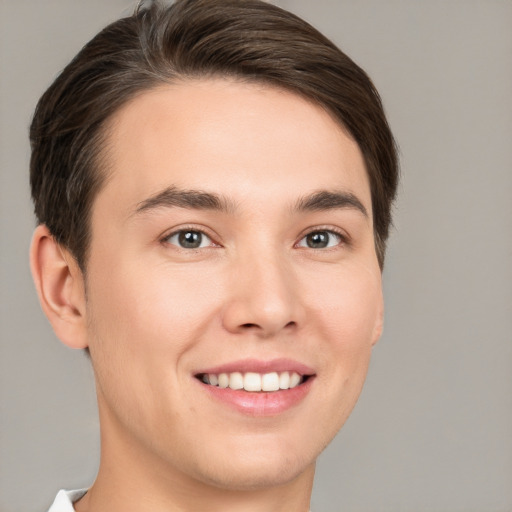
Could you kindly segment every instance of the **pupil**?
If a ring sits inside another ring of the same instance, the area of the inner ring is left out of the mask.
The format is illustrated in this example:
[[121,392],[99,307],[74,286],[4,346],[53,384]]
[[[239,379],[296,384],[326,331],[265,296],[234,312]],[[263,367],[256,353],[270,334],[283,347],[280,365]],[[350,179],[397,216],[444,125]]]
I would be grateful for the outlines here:
[[307,243],[308,247],[313,248],[323,248],[327,247],[329,240],[329,236],[327,232],[316,232],[307,236]]
[[200,232],[192,231],[185,231],[179,234],[179,242],[182,247],[187,248],[199,248],[201,244],[202,240],[202,235]]

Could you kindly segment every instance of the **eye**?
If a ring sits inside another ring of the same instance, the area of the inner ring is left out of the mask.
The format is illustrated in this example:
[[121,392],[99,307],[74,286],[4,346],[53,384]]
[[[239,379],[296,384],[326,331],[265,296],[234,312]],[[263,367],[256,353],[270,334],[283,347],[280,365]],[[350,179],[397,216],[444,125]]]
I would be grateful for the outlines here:
[[185,249],[197,249],[212,246],[213,244],[212,240],[204,233],[198,230],[184,229],[175,232],[165,238],[165,242],[179,247]]
[[320,230],[308,233],[305,237],[300,240],[298,244],[299,247],[305,247],[313,249],[321,249],[330,248],[334,247],[338,245],[343,241],[343,237],[337,233],[329,230]]

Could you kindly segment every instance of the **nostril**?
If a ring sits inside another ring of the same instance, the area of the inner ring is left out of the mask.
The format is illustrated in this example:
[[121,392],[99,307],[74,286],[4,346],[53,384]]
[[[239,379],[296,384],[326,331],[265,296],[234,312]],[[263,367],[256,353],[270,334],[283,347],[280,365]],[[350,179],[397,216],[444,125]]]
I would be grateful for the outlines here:
[[[255,327],[259,327],[259,325],[257,324],[252,324],[248,323],[246,324],[242,324],[241,327],[243,327],[246,329],[250,329]],[[296,323],[293,321],[289,322],[285,325],[285,329],[287,327],[295,327]]]

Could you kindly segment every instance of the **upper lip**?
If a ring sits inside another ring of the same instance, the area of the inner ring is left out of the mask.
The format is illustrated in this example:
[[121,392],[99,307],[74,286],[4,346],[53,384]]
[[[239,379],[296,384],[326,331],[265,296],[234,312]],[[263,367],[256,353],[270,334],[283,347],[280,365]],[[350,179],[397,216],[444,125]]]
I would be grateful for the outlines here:
[[269,360],[245,359],[231,362],[212,367],[202,369],[196,372],[195,375],[206,374],[214,374],[239,372],[244,373],[251,372],[263,374],[275,372],[279,373],[284,372],[295,372],[301,375],[314,375],[315,371],[307,365],[291,359],[283,358]]

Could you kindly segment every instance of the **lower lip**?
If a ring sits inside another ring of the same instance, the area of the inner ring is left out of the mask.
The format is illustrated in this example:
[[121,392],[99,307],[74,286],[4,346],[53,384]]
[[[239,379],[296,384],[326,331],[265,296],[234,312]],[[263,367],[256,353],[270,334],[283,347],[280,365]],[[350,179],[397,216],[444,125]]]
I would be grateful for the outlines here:
[[315,377],[309,377],[307,381],[291,389],[268,392],[248,392],[241,390],[233,390],[229,388],[221,388],[217,386],[208,385],[198,381],[205,391],[217,400],[224,403],[238,411],[251,416],[274,416],[280,414],[297,405],[304,399],[311,389]]

